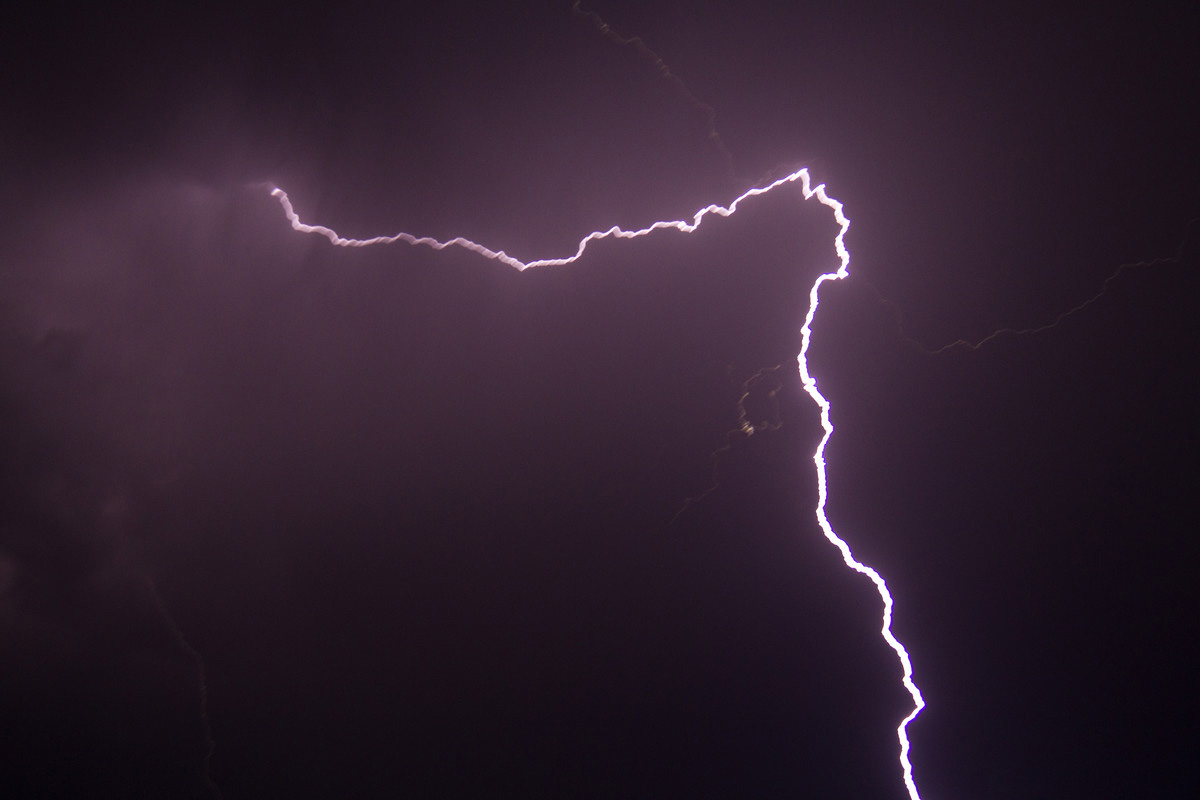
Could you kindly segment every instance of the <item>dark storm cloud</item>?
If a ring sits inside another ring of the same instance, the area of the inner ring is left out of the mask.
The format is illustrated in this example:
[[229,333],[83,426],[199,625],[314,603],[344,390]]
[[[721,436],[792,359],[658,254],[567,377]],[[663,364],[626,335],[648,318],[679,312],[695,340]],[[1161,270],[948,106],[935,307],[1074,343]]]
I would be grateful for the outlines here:
[[99,590],[102,583],[128,571],[130,522],[144,489],[171,479],[168,452],[171,436],[187,435],[180,425],[186,416],[161,401],[163,390],[182,370],[178,359],[169,357],[172,332],[154,321],[170,317],[169,294],[150,288],[178,280],[179,266],[156,263],[145,252],[161,226],[163,203],[187,203],[188,192],[127,185],[38,205],[44,194],[19,213],[16,241],[10,243],[2,279],[6,310],[3,333],[4,478],[4,548],[11,573],[7,599],[25,615],[53,617],[55,600]]
[[77,775],[92,774],[97,786],[116,780],[132,756],[172,764],[161,779],[150,777],[159,767],[147,768],[144,782],[173,793],[187,786],[199,746],[193,666],[170,638],[169,625],[155,606],[148,562],[135,534],[145,500],[155,487],[171,480],[168,433],[179,417],[166,412],[155,391],[178,365],[163,357],[170,332],[158,329],[158,340],[144,328],[162,294],[147,290],[154,282],[144,250],[163,202],[183,201],[188,193],[127,186],[53,198],[43,190],[13,216],[19,223],[6,249],[2,282],[6,308],[0,338],[3,419],[0,434],[0,552],[5,571],[0,606],[0,640],[7,690],[2,701],[11,732],[6,738],[12,759],[2,778],[6,791],[32,795],[79,786]]

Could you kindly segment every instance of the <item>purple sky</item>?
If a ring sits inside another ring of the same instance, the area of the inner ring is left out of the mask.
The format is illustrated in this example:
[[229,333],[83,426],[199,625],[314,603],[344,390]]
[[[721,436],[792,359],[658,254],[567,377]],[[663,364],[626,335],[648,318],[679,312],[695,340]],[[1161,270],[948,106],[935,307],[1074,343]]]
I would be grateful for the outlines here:
[[[1196,70],[1182,9],[1110,11],[705,2],[589,5],[621,35],[639,35],[670,70],[556,2],[477,13],[364,2],[330,6],[258,2],[205,10],[27,11],[9,18],[0,140],[0,540],[0,795],[23,797],[212,797],[509,797],[720,797],[903,798],[893,727],[908,710],[895,659],[878,634],[879,600],[868,582],[845,569],[814,523],[817,413],[792,369],[812,278],[836,265],[831,214],[791,189],[760,198],[695,234],[597,244],[579,264],[520,273],[468,253],[394,246],[349,252],[292,231],[263,182],[285,187],[303,218],[357,237],[399,232],[471,239],[526,260],[569,254],[588,231],[682,217],[805,165],[847,208],[852,278],[823,290],[810,362],[838,429],[828,449],[832,524],[889,581],[928,708],[911,729],[917,780],[926,799],[1182,797],[1196,781],[1195,581],[1197,241]],[[928,351],[1004,327],[1037,327],[1097,293],[1121,263],[1170,258],[1120,273],[1099,301],[1050,330],[932,356]],[[749,388],[747,415],[776,429],[730,438],[745,380],[783,363]],[[204,662],[213,753],[207,776],[196,656]]]

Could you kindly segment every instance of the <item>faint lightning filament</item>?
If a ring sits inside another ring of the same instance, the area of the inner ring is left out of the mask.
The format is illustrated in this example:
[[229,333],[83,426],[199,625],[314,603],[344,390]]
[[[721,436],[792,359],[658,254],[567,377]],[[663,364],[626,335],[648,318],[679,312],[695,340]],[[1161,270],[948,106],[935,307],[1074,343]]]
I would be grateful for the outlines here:
[[692,220],[658,221],[645,228],[629,231],[616,226],[589,234],[581,239],[574,255],[525,262],[461,237],[444,241],[405,233],[361,239],[346,238],[328,227],[303,223],[296,213],[285,191],[274,187],[270,194],[278,199],[290,224],[296,231],[320,235],[339,247],[359,247],[400,242],[440,250],[452,247],[462,248],[522,271],[534,267],[566,265],[579,259],[592,241],[607,238],[633,239],[647,235],[657,230],[674,229],[687,233],[695,231],[710,214],[730,217],[744,199],[768,193],[781,186],[799,181],[806,199],[814,198],[832,210],[840,229],[834,241],[839,263],[837,270],[818,275],[809,292],[809,305],[801,331],[802,343],[797,359],[798,371],[805,390],[819,408],[823,435],[813,455],[818,485],[818,500],[815,512],[818,523],[827,540],[839,550],[847,566],[869,578],[876,588],[883,603],[881,635],[898,657],[902,670],[902,682],[913,701],[913,709],[897,727],[903,779],[911,800],[919,800],[919,793],[913,776],[907,727],[926,705],[914,680],[910,655],[891,630],[894,601],[885,581],[879,572],[855,559],[848,544],[835,533],[826,515],[827,476],[824,452],[834,430],[830,417],[831,405],[818,390],[816,381],[810,373],[807,358],[812,336],[812,324],[818,308],[820,287],[823,283],[848,278],[850,257],[844,241],[851,221],[844,215],[842,203],[828,196],[823,183],[812,187],[808,170],[804,167],[764,187],[749,189],[727,206],[710,205],[693,214]]

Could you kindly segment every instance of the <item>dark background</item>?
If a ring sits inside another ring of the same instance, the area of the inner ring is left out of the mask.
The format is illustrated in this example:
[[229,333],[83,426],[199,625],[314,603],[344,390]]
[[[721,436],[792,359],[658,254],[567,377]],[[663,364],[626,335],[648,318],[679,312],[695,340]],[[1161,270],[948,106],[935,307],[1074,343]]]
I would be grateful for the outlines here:
[[[1196,424],[1197,242],[1200,205],[1194,45],[1182,3],[1110,11],[1093,4],[1036,11],[1011,4],[599,3],[592,8],[616,33],[563,2],[489,8],[247,2],[234,7],[39,9],[5,19],[0,159],[0,794],[16,797],[904,797],[893,729],[909,708],[895,659],[878,634],[880,602],[869,582],[846,569],[814,523],[817,414],[793,370],[809,285],[836,264],[831,213],[782,188],[695,233],[598,244],[577,265],[518,272],[468,253],[393,246],[348,251],[291,230],[264,182],[286,188],[303,217],[356,237],[395,232],[466,237],[526,260],[569,254],[588,231],[680,218],[804,165],[847,207],[852,278],[823,287],[809,362],[839,427],[828,449],[832,524],[889,582],[928,708],[911,727],[916,778],[925,798],[1183,797],[1196,782]],[[1104,290],[1099,299],[1047,330],[931,354],[946,344],[1045,325]],[[754,435],[732,434],[742,392]]]

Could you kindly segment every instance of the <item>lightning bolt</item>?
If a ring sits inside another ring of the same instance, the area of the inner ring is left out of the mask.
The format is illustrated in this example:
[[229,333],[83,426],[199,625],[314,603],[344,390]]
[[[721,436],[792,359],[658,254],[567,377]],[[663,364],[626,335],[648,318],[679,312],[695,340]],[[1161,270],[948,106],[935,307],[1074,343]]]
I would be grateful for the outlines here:
[[835,532],[827,517],[826,504],[828,494],[825,449],[834,431],[829,401],[819,392],[815,378],[810,373],[807,358],[812,336],[812,327],[819,305],[820,288],[825,282],[842,280],[849,276],[850,255],[843,241],[851,223],[844,213],[842,203],[828,195],[824,183],[813,186],[807,168],[802,168],[763,187],[749,189],[727,206],[709,205],[696,212],[690,220],[658,221],[644,228],[628,231],[616,226],[589,234],[581,239],[574,255],[523,262],[500,250],[494,250],[459,236],[445,241],[405,233],[361,239],[346,238],[326,226],[305,224],[295,211],[286,192],[277,187],[272,189],[293,229],[299,232],[320,235],[338,247],[363,247],[400,242],[440,250],[453,247],[468,250],[521,271],[538,267],[567,265],[581,258],[591,242],[604,238],[634,239],[668,228],[691,234],[711,215],[728,217],[735,213],[740,203],[748,198],[765,194],[785,185],[799,182],[806,200],[814,197],[833,212],[839,231],[835,239],[838,266],[836,270],[818,275],[809,292],[809,304],[801,331],[802,343],[797,359],[798,372],[805,390],[819,408],[823,434],[812,457],[816,469],[818,500],[815,512],[818,524],[827,540],[839,550],[846,565],[869,579],[877,589],[883,605],[881,635],[898,658],[902,671],[902,683],[912,698],[913,708],[896,729],[900,746],[899,761],[910,800],[919,800],[919,792],[913,776],[907,728],[926,705],[913,676],[912,663],[908,652],[892,631],[894,600],[883,577],[873,568],[855,559],[848,543]]

